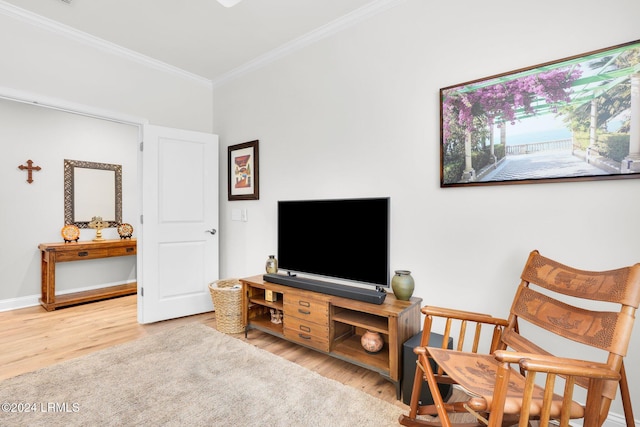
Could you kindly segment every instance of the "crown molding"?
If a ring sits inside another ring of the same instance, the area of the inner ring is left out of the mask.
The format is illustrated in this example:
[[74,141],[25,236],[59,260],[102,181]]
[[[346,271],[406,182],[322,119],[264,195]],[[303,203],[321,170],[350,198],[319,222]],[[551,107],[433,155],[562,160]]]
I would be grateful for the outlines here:
[[333,21],[291,41],[256,58],[220,76],[212,81],[214,89],[234,79],[263,67],[270,63],[295,52],[307,46],[339,32],[367,19],[379,13],[406,1],[407,0],[374,0],[366,5]]
[[205,78],[131,50],[107,41],[45,17],[36,14],[0,0],[0,14],[38,27],[101,50],[127,59],[145,66],[174,75],[191,80],[210,89],[212,88],[212,84],[211,80]]
[[112,54],[120,56],[148,67],[194,81],[210,89],[220,86],[234,79],[263,67],[281,58],[291,54],[305,47],[348,28],[373,16],[406,1],[407,0],[375,0],[360,8],[262,55],[228,72],[213,80],[207,79],[179,68],[107,41],[45,17],[36,14],[0,0],[0,14],[16,19]]

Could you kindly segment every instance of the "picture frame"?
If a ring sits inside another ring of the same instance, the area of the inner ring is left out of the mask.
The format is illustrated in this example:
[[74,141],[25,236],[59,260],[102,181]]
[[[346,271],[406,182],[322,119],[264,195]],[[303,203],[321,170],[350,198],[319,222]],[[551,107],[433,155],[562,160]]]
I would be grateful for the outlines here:
[[640,39],[566,58],[450,86],[440,89],[440,184],[441,188],[473,186],[640,178]]
[[255,140],[244,143],[233,145],[228,147],[228,201],[249,200],[259,200],[259,140]]
[[65,224],[72,224],[80,228],[90,228],[89,224],[94,216],[100,216],[104,218],[108,228],[115,228],[122,223],[122,165],[105,163],[64,159],[63,167],[64,183],[64,218]]

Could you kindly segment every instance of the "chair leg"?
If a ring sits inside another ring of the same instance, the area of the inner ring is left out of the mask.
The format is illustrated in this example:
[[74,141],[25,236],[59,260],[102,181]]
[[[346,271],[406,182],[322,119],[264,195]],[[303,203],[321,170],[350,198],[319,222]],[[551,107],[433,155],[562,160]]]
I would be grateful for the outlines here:
[[624,363],[623,363],[620,370],[621,378],[619,384],[625,417],[627,427],[634,427],[635,423],[628,384]]
[[451,422],[444,406],[444,402],[439,389],[430,362],[428,358],[427,349],[423,348],[424,352],[418,353],[418,360],[425,372],[427,381],[438,415],[440,422],[443,427],[451,427]]
[[422,388],[423,376],[423,372],[420,367],[417,360],[416,363],[416,367],[414,376],[414,380],[412,389],[412,393],[410,403],[410,410],[409,417],[413,419],[417,418],[417,414],[419,407],[419,400]]
[[[421,359],[427,359],[424,347],[418,347],[416,352],[418,356],[418,360],[416,362],[416,366],[410,404],[410,411],[408,416],[402,414],[399,418],[399,424],[407,426],[441,426],[450,427],[450,424],[443,424],[440,422],[434,422],[417,419],[418,413],[420,409],[420,398],[426,371],[424,369],[425,363]],[[442,408],[442,399],[436,386],[435,390],[441,404],[439,408]],[[435,402],[437,397],[431,392]],[[430,369],[430,365],[427,360],[426,366]],[[448,419],[445,414],[445,418],[448,422]]]
[[423,373],[418,363],[415,370],[411,399],[409,415],[400,415],[398,422],[402,425],[410,427],[419,427],[428,425],[425,421],[417,419],[417,416],[419,408],[419,400],[421,392],[423,379]]
[[[504,362],[498,367],[492,405],[493,410],[490,413],[488,427],[497,427],[503,425],[504,411],[504,407],[508,388],[510,373],[510,367],[508,363]],[[528,412],[526,415],[527,419],[529,418]]]

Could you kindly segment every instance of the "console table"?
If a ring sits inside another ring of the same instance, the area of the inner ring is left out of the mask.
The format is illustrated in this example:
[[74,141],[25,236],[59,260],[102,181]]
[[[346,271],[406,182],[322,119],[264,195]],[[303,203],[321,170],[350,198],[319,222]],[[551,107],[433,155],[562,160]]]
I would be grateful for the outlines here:
[[[414,297],[409,301],[398,301],[392,293],[388,294],[383,303],[379,305],[295,288],[268,282],[259,275],[242,279],[243,291],[242,309],[246,336],[248,329],[255,329],[310,348],[351,363],[377,372],[395,385],[397,398],[400,398],[400,385],[402,374],[402,344],[419,332],[421,315],[420,306],[422,299]],[[382,350],[377,353],[368,353],[362,347],[360,341],[362,335],[366,330],[380,332],[385,342]],[[282,312],[282,323],[271,323],[271,309]]]
[[41,296],[40,303],[48,312],[61,307],[120,296],[135,294],[138,290],[136,282],[56,296],[55,291],[55,271],[56,263],[74,261],[134,255],[137,253],[137,239],[122,239],[114,240],[71,242],[43,243],[38,246],[41,252]]

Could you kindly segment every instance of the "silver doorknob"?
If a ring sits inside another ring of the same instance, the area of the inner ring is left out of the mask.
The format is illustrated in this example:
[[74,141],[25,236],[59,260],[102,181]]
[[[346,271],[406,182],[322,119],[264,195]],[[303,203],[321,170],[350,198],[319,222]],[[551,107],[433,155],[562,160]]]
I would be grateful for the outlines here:
[[216,229],[212,229],[210,230],[205,230],[205,232],[207,232],[211,234],[211,235],[215,235],[217,231]]

